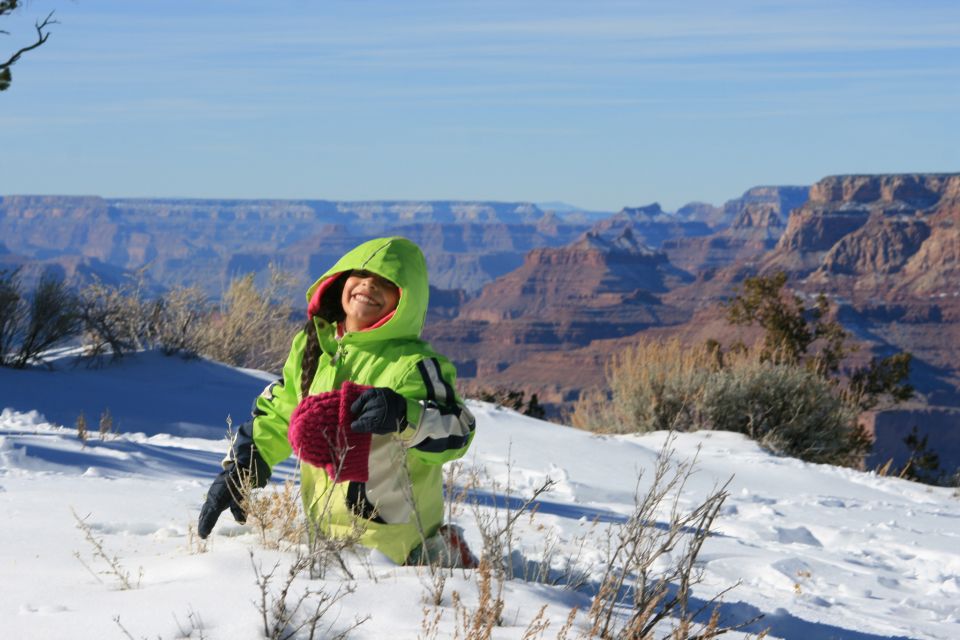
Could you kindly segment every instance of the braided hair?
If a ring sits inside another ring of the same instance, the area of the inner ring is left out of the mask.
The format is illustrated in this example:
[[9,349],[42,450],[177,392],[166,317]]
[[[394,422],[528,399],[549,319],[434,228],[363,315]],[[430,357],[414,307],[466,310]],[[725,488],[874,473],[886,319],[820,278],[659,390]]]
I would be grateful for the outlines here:
[[[303,357],[301,363],[301,376],[300,383],[301,399],[309,396],[309,389],[315,376],[322,351],[313,317],[309,317],[303,329],[306,337]],[[342,321],[345,317],[341,301],[343,288],[348,272],[339,276],[324,292],[320,302],[320,308],[316,316],[332,324]]]

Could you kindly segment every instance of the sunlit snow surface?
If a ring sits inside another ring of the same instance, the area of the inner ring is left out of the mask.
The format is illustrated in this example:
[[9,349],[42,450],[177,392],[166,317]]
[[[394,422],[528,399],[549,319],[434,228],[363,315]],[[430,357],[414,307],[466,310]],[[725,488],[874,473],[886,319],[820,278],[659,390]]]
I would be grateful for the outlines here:
[[[205,639],[261,638],[262,623],[255,602],[259,596],[249,551],[267,569],[290,556],[262,549],[254,532],[224,514],[205,553],[196,553],[187,534],[225,450],[226,415],[239,422],[270,375],[143,353],[116,366],[94,369],[59,365],[55,371],[0,371],[0,450],[0,615],[4,638],[123,638],[178,638],[199,619]],[[734,585],[721,604],[721,620],[728,622],[764,615],[749,631],[771,630],[769,637],[799,639],[960,638],[960,501],[950,490],[769,455],[741,436],[716,432],[679,435],[674,443],[679,460],[697,456],[697,471],[687,485],[681,503],[689,508],[733,475],[729,495],[712,536],[701,551],[705,580],[694,589],[694,605]],[[651,468],[666,435],[603,437],[527,418],[483,403],[470,403],[479,425],[476,440],[464,463],[486,480],[470,497],[486,505],[498,502],[494,482],[510,484],[521,499],[549,477],[558,484],[541,499],[535,517],[519,519],[518,563],[539,561],[546,547],[556,547],[555,564],[578,552],[582,566],[595,566],[602,557],[605,529],[622,521],[631,510],[638,472]],[[356,589],[327,618],[338,629],[357,617],[370,616],[351,638],[414,638],[421,634],[427,578],[415,568],[397,568],[377,553],[350,558]],[[504,626],[494,630],[494,638],[518,638],[543,604],[552,626],[542,636],[550,639],[561,629],[572,607],[589,607],[586,591],[513,580],[505,588]],[[140,587],[122,591],[76,525],[75,512]],[[472,576],[458,572],[447,583],[438,638],[454,635],[450,594],[457,590],[468,605],[477,599]],[[109,407],[120,433],[101,442],[96,433],[100,412]],[[481,547],[470,508],[457,516],[473,548]],[[82,410],[92,432],[86,447],[77,439],[74,422]],[[282,479],[295,470],[289,462],[276,475]],[[334,589],[343,579],[333,574],[325,583]],[[304,579],[296,585],[317,588],[324,584]]]

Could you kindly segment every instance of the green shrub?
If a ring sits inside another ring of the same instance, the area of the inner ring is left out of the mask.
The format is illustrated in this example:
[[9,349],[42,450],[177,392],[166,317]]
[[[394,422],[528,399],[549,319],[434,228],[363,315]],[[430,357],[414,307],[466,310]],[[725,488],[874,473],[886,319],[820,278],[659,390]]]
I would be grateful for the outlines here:
[[766,360],[749,353],[737,358],[723,369],[711,374],[704,388],[702,402],[702,428],[743,433],[773,452],[816,462],[853,466],[860,464],[870,444],[857,424],[858,410],[839,393],[835,384],[805,367]]
[[587,392],[576,405],[572,417],[574,426],[605,433],[629,433],[673,429],[681,431],[708,429],[744,433],[771,451],[815,462],[859,466],[869,447],[869,441],[857,423],[858,408],[834,383],[799,363],[791,364],[767,357],[762,345],[743,351],[726,353],[722,367],[716,350],[708,346],[684,347],[676,339],[665,343],[644,341],[616,358],[607,369],[608,390]]

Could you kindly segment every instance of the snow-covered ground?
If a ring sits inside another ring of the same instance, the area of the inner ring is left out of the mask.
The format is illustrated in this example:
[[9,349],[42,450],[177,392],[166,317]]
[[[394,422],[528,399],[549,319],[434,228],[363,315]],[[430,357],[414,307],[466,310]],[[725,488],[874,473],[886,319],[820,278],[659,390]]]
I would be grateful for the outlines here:
[[[3,638],[260,638],[262,625],[252,561],[267,570],[292,554],[264,549],[254,531],[224,515],[203,553],[189,532],[225,449],[226,415],[239,421],[270,376],[202,361],[188,361],[147,353],[101,369],[72,368],[61,362],[54,372],[0,370],[0,614]],[[748,631],[768,629],[770,638],[875,640],[881,638],[960,639],[960,501],[950,490],[769,455],[739,435],[715,432],[678,435],[674,445],[681,460],[698,454],[697,469],[684,490],[682,505],[690,507],[732,476],[730,495],[700,556],[705,578],[693,591],[695,602],[733,586],[719,609],[727,623],[764,614]],[[492,483],[473,492],[473,498],[493,504],[493,481],[509,482],[521,499],[550,476],[558,485],[540,499],[535,516],[518,521],[519,551],[526,560],[538,560],[549,545],[561,549],[556,561],[582,547],[580,558],[585,567],[602,556],[605,528],[623,521],[632,508],[638,472],[651,469],[666,435],[600,436],[534,420],[483,403],[472,403],[479,432],[465,463]],[[325,619],[338,629],[369,615],[351,635],[355,638],[415,638],[422,635],[428,579],[422,570],[394,566],[376,553],[350,557],[354,591],[339,601]],[[494,629],[494,638],[519,638],[542,605],[551,624],[541,637],[554,638],[573,607],[589,608],[587,591],[514,580],[505,587],[504,626]],[[473,574],[458,571],[448,581],[440,609],[439,638],[453,637],[452,591],[459,592],[468,606],[477,601]],[[137,588],[124,590],[77,525],[78,516]],[[108,408],[120,433],[101,442],[96,436],[97,419]],[[300,579],[296,587],[333,590],[349,581],[330,573],[324,581]],[[458,517],[474,550],[482,546],[469,508]],[[93,433],[85,446],[76,438],[75,419],[82,410]],[[276,477],[289,477],[295,469],[289,462]],[[587,623],[581,612],[571,637]]]

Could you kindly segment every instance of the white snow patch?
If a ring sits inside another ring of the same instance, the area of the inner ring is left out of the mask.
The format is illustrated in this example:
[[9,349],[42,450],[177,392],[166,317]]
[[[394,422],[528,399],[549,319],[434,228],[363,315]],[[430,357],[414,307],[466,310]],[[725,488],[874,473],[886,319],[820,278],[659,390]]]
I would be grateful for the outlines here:
[[[0,372],[0,514],[4,526],[0,557],[0,611],[5,638],[122,638],[116,616],[133,637],[179,637],[189,615],[199,615],[205,638],[255,639],[262,636],[249,550],[266,570],[290,556],[261,548],[251,526],[237,524],[225,512],[204,553],[198,553],[192,531],[209,482],[220,469],[227,413],[238,423],[271,375],[232,369],[213,363],[143,354],[115,368]],[[732,476],[727,502],[700,556],[704,581],[692,591],[699,604],[731,586],[720,609],[726,621],[765,615],[750,631],[770,630],[769,638],[826,638],[952,640],[960,636],[960,500],[948,490],[770,455],[739,434],[715,433],[679,434],[674,444],[679,459],[697,458],[697,470],[685,488],[680,505],[689,508]],[[505,498],[490,489],[495,481],[519,502],[548,477],[556,482],[555,490],[540,499],[535,517],[519,519],[514,561],[519,568],[533,568],[553,548],[552,567],[559,573],[566,559],[575,557],[595,581],[606,532],[630,514],[635,490],[649,487],[649,472],[667,435],[599,436],[528,418],[481,403],[469,403],[479,423],[475,443],[463,463],[487,481],[471,497],[490,507]],[[372,616],[352,634],[356,638],[416,638],[421,634],[426,578],[422,570],[394,566],[378,552],[365,552],[349,559],[357,590],[343,599],[333,614],[341,628],[357,616]],[[590,606],[586,592],[515,580],[505,586],[505,626],[495,630],[494,638],[519,638],[533,615],[546,604],[551,633],[562,627],[571,608]],[[71,509],[135,581],[141,575],[139,589],[121,590],[78,527]],[[95,431],[95,418],[107,406],[116,419],[118,435],[81,443],[72,424],[82,410]],[[472,574],[457,571],[448,580],[440,638],[453,633],[449,594],[456,589],[468,606],[477,600]],[[473,549],[482,546],[469,508],[456,517]],[[296,588],[335,588],[344,582],[336,574],[325,580],[298,580]],[[295,474],[292,462],[277,468],[278,480]]]

